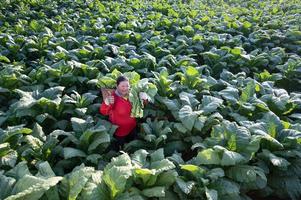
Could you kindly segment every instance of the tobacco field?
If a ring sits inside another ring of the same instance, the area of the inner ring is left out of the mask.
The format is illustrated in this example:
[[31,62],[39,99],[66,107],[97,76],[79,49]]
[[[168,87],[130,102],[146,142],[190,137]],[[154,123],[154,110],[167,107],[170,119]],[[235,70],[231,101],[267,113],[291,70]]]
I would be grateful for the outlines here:
[[[11,200],[57,200],[61,199],[80,200],[100,199],[105,200],[190,200],[194,199],[209,200],[301,199],[301,1],[297,0],[186,0],[118,0],[114,1],[86,0],[0,0],[0,199]],[[130,81],[148,80],[157,90],[152,102],[148,103],[142,112],[138,111],[138,138],[126,144],[122,151],[116,152],[109,149],[116,127],[98,112],[102,100],[100,89],[106,84],[111,84],[120,73],[131,74]]]

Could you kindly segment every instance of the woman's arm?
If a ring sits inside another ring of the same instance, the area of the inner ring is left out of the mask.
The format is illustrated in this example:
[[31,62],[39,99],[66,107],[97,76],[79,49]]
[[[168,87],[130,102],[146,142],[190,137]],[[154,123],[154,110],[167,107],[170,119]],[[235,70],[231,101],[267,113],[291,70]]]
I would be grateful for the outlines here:
[[112,105],[112,104],[107,105],[107,104],[104,103],[106,102],[103,102],[100,107],[99,110],[99,112],[103,115],[109,115],[110,111],[111,111],[113,106]]
[[108,97],[107,97],[101,105],[99,109],[99,112],[104,115],[109,115],[109,114],[111,111],[115,102],[114,96],[113,95]]

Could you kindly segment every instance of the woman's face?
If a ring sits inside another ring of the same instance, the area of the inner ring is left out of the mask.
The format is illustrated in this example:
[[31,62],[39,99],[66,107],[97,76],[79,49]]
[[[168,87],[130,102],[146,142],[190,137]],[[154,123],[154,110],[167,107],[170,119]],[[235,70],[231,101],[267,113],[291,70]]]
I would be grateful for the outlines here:
[[121,81],[117,87],[117,89],[120,95],[121,94],[123,96],[127,96],[129,92],[130,86],[129,81],[128,81],[124,80],[126,81]]

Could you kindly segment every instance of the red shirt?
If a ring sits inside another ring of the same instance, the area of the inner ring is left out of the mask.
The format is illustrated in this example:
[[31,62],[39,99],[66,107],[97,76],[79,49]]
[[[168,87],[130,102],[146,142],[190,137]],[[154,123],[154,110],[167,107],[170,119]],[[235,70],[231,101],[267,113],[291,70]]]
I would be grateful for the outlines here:
[[101,105],[99,110],[101,114],[105,115],[109,115],[109,120],[110,120],[112,124],[117,125],[118,127],[115,133],[116,136],[125,136],[129,134],[136,126],[136,119],[130,116],[132,106],[129,100],[119,96],[113,92],[112,94],[114,98],[114,104],[107,105],[103,102]]

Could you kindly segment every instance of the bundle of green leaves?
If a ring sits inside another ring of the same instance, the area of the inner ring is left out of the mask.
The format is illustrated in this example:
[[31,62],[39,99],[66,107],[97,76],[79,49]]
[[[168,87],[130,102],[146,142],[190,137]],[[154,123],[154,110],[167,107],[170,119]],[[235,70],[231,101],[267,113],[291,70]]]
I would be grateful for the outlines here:
[[147,101],[154,102],[154,98],[157,92],[157,88],[155,84],[149,83],[147,78],[143,78],[145,79],[142,79],[136,84],[132,86],[131,91],[130,89],[129,99],[132,104],[131,116],[134,117],[138,118],[142,118],[143,117],[143,113],[144,103],[142,99],[141,100],[139,95],[141,92],[145,92],[147,95]]

